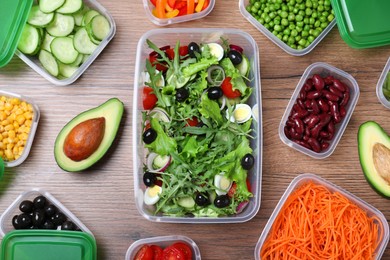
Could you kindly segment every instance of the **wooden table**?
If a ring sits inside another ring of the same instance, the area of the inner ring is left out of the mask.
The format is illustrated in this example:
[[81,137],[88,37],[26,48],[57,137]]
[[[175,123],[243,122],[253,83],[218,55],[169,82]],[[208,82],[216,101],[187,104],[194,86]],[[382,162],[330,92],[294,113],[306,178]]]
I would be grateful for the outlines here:
[[[390,46],[360,50],[352,49],[342,40],[336,26],[311,53],[302,57],[294,57],[284,52],[250,24],[239,12],[237,0],[218,0],[212,13],[203,19],[175,25],[175,27],[193,27],[197,28],[218,27],[241,29],[251,34],[258,44],[260,52],[261,85],[263,108],[263,162],[261,204],[258,214],[247,223],[226,225],[218,224],[175,224],[153,223],[143,218],[136,209],[134,199],[132,153],[132,112],[133,82],[137,41],[144,33],[157,27],[148,20],[140,0],[120,1],[98,0],[109,11],[116,21],[117,29],[115,37],[79,80],[69,86],[60,87],[51,84],[16,57],[4,68],[0,69],[0,89],[10,91],[28,96],[34,100],[40,108],[41,117],[33,146],[28,159],[19,167],[6,169],[5,176],[0,185],[0,212],[4,211],[13,200],[22,192],[33,187],[40,187],[52,193],[92,231],[97,240],[99,259],[124,259],[126,251],[131,244],[138,239],[156,236],[178,234],[190,237],[199,245],[203,259],[252,259],[256,243],[271,213],[291,180],[299,174],[308,172],[315,173],[346,189],[382,211],[386,217],[390,219],[390,203],[372,190],[364,178],[359,162],[357,146],[357,133],[359,125],[368,120],[376,120],[390,133],[389,111],[380,104],[376,95],[376,85],[390,52]],[[288,147],[281,142],[278,133],[278,126],[287,104],[305,68],[312,63],[318,61],[326,62],[351,74],[358,82],[360,89],[360,98],[348,126],[335,151],[329,158],[322,160],[313,159]],[[78,113],[101,104],[111,97],[117,97],[125,103],[125,114],[114,146],[102,161],[83,173],[67,173],[60,169],[55,162],[53,150],[55,138],[63,126]],[[390,259],[389,245],[383,257]]]

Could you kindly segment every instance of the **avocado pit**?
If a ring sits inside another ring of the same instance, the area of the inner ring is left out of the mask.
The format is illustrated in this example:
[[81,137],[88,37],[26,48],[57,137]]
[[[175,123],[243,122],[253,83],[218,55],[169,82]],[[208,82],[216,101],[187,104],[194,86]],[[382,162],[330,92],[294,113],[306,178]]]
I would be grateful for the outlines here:
[[383,178],[390,186],[390,149],[388,148],[384,145],[380,143],[375,143],[373,147],[373,153],[372,155],[375,168],[382,179]]

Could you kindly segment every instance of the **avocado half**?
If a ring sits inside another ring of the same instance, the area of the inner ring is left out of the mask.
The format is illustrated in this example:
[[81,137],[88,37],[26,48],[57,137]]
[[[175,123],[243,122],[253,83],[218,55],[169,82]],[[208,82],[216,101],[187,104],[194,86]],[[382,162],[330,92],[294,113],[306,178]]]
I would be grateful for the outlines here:
[[364,122],[359,128],[358,135],[358,146],[360,163],[365,176],[370,185],[380,194],[388,198],[390,197],[390,138],[388,135],[379,124],[373,121]]
[[[81,171],[90,167],[102,158],[109,148],[114,140],[121,122],[124,109],[123,103],[118,98],[112,98],[99,106],[81,113],[68,122],[59,133],[55,142],[54,151],[55,159],[60,168],[66,171],[71,172]],[[90,119],[98,118],[103,116],[105,119],[105,127],[103,139],[102,139],[98,148],[86,159],[79,161],[74,161],[67,157],[64,152],[64,143],[67,136],[74,127],[83,122]]]

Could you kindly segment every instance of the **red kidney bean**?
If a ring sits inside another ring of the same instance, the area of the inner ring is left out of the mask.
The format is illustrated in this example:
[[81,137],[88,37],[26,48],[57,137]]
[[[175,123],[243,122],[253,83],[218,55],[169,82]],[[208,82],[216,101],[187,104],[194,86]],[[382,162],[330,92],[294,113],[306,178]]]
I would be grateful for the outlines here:
[[[307,141],[310,137],[310,135],[307,135],[305,134],[302,139],[305,141]],[[306,129],[307,129],[307,128],[306,127]]]
[[312,110],[315,115],[318,115],[320,113],[320,109],[316,101],[314,100],[312,100],[311,105]]
[[310,131],[310,136],[314,138],[318,138],[320,131],[323,127],[321,124],[322,123],[319,123],[315,125]]
[[327,126],[327,130],[329,134],[333,135],[335,132],[335,125],[331,120]]
[[322,130],[321,132],[320,130],[319,136],[323,139],[327,139],[329,137],[329,133],[326,131]]
[[321,149],[324,150],[328,148],[329,147],[329,143],[327,142],[322,142],[321,145]]
[[345,92],[343,96],[341,103],[340,101],[340,106],[344,106],[345,107],[348,103],[350,98],[350,94],[349,92]]
[[333,76],[330,75],[324,78],[324,80],[325,84],[328,85],[332,84],[334,80]]
[[318,100],[318,104],[319,106],[321,111],[325,113],[327,113],[329,110],[329,106],[325,100],[324,99],[320,99]]
[[307,92],[311,90],[312,89],[312,85],[307,83],[305,83],[303,87],[303,90]]
[[316,74],[315,73],[312,78],[314,86],[317,90],[321,90],[323,89],[325,85],[324,81],[320,75]]
[[288,126],[285,126],[284,129],[284,133],[289,140],[291,138]]
[[324,113],[323,113],[319,115],[320,122],[317,124],[321,124],[321,127],[323,127],[327,125],[330,121],[331,119],[331,115]]
[[343,93],[333,85],[329,86],[329,91],[334,94],[338,96],[340,98],[341,98],[343,97]]
[[335,95],[329,91],[325,89],[324,90],[323,88],[322,93],[325,97],[327,99],[331,101],[335,101],[337,102],[340,98],[336,95]]
[[300,92],[300,95],[299,96],[301,100],[306,100],[306,94],[307,94],[305,90],[306,89],[302,89]]
[[307,84],[311,86],[313,86],[313,82],[312,78],[308,78],[306,81],[306,85]]
[[330,101],[329,104],[330,102],[330,112],[335,122],[338,123],[341,121],[341,117],[339,111],[339,107],[337,103],[335,102]]
[[334,79],[333,82],[333,86],[339,90],[339,91],[344,92],[346,91],[345,86],[340,80],[336,79]]
[[316,91],[311,91],[307,93],[307,98],[310,99],[316,99],[320,97],[321,97],[321,91],[315,90]]
[[344,118],[346,114],[346,110],[344,106],[339,106],[339,111],[341,118]]
[[305,105],[301,98],[299,98],[297,99],[297,103],[302,109],[306,109]]
[[310,99],[306,99],[305,102],[304,102],[307,109],[311,108],[311,100]]
[[293,122],[293,118],[289,117],[286,123],[286,126],[290,127],[294,127],[295,125],[294,120]]
[[298,140],[294,140],[294,142],[308,149],[312,150],[311,146],[306,142],[304,141]]
[[319,142],[314,138],[309,138],[307,142],[311,147],[313,151],[317,152],[321,152],[321,146]]
[[291,128],[289,131],[289,133],[292,139],[299,140],[302,138],[302,134],[297,133],[297,132],[295,128]]
[[302,133],[303,135],[304,129],[304,125],[301,119],[297,118],[295,118],[294,121],[295,125],[295,129],[297,133],[301,135]]

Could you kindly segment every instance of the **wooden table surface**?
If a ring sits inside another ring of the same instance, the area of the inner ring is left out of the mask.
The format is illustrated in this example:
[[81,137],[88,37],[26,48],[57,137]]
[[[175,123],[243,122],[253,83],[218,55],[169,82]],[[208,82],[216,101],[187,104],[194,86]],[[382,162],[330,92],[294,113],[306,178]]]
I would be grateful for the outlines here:
[[[312,172],[344,188],[382,211],[386,218],[390,220],[390,203],[372,190],[364,178],[359,162],[357,146],[357,133],[359,125],[368,120],[376,120],[390,134],[390,111],[380,104],[376,95],[376,84],[390,53],[390,46],[360,50],[350,48],[341,38],[336,26],[311,53],[302,57],[294,57],[284,52],[255,28],[240,14],[237,0],[217,0],[214,10],[205,18],[172,26],[201,28],[212,27],[241,29],[251,34],[259,46],[262,101],[263,105],[263,160],[261,206],[257,215],[248,222],[239,224],[171,224],[150,222],[142,217],[135,207],[133,183],[132,146],[132,111],[133,83],[137,42],[144,33],[151,29],[157,28],[147,17],[140,0],[98,0],[113,15],[117,28],[115,37],[82,76],[74,84],[62,87],[51,84],[15,56],[8,66],[0,70],[0,89],[25,95],[33,99],[40,108],[41,117],[30,155],[21,166],[6,169],[5,175],[0,184],[0,214],[21,192],[34,187],[43,188],[56,197],[92,231],[97,240],[99,259],[124,259],[128,247],[136,240],[155,236],[179,234],[190,237],[198,244],[203,259],[253,259],[255,246],[266,223],[281,196],[292,179],[302,173]],[[289,100],[305,68],[314,62],[326,62],[343,70],[355,77],[360,87],[360,98],[346,130],[333,154],[329,158],[322,160],[313,159],[290,148],[281,142],[278,133],[279,123]],[[55,162],[53,150],[55,138],[63,126],[78,113],[100,104],[112,97],[117,97],[125,103],[125,112],[115,144],[105,158],[83,173],[67,173],[60,169]],[[390,259],[390,249],[388,245],[383,258]]]

